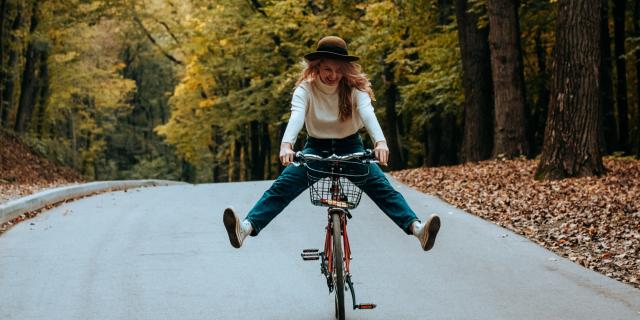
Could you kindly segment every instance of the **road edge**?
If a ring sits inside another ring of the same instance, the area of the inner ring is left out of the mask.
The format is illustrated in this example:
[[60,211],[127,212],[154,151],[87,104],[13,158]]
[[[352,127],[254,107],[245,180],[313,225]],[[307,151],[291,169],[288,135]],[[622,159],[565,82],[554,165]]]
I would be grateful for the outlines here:
[[68,200],[85,196],[97,193],[108,192],[134,188],[164,186],[180,184],[186,184],[181,182],[166,180],[117,180],[115,181],[100,181],[49,189],[27,196],[9,201],[9,202],[0,205],[0,225],[8,222],[20,216],[25,213],[38,210],[50,205]]

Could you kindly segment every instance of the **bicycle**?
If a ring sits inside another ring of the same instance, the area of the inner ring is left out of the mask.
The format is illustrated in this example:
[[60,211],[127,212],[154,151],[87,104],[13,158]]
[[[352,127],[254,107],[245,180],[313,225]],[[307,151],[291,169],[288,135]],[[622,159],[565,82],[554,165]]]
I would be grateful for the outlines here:
[[373,309],[377,305],[370,303],[357,304],[350,269],[351,252],[347,230],[347,219],[353,218],[349,210],[357,207],[361,198],[363,186],[369,173],[369,164],[377,162],[371,150],[339,156],[335,155],[324,157],[312,154],[296,153],[294,165],[304,165],[307,169],[311,203],[317,206],[328,207],[327,212],[328,221],[325,234],[324,251],[319,253],[319,249],[304,249],[301,256],[304,261],[320,260],[321,273],[325,276],[329,292],[335,294],[335,318],[341,320],[345,319],[344,293],[348,289],[351,294],[353,309]]

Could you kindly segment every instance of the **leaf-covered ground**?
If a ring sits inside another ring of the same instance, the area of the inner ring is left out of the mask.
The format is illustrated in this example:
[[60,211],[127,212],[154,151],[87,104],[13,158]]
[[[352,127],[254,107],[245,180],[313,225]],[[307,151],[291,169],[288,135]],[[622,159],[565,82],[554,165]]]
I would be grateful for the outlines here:
[[532,160],[497,160],[447,167],[410,169],[391,173],[395,178],[425,193],[436,195],[448,203],[513,231],[583,266],[634,286],[640,289],[640,161],[631,159],[606,158],[604,162],[608,172],[602,177],[575,178],[556,181],[534,181],[533,176],[538,161]]
[[18,198],[35,193],[44,189],[70,184],[82,181],[81,177],[74,171],[69,168],[58,165],[37,154],[13,135],[0,130],[0,204],[16,198]]

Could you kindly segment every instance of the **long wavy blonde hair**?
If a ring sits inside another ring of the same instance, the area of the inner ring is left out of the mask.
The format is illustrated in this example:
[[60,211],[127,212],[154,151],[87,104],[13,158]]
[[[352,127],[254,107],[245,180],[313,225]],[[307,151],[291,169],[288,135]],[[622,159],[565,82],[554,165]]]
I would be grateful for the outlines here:
[[[352,93],[354,88],[368,93],[371,99],[375,102],[375,97],[369,81],[366,76],[361,70],[361,66],[357,63],[345,61],[336,60],[339,65],[339,72],[343,75],[338,85],[339,103],[339,117],[341,121],[345,121],[351,118],[353,107]],[[310,61],[304,61],[305,66],[301,74],[296,83],[296,87],[306,80],[311,81],[317,80],[320,81],[319,77],[320,71],[320,64],[326,59],[318,59]]]

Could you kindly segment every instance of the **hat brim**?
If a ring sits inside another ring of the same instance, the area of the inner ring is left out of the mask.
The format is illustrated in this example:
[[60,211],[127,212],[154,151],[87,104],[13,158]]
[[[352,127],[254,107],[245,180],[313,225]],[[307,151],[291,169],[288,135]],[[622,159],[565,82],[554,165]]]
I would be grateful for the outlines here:
[[346,61],[355,61],[359,60],[359,57],[355,56],[347,55],[342,55],[337,53],[326,51],[314,51],[316,52],[309,53],[304,56],[305,60],[311,61],[323,58],[330,59]]

